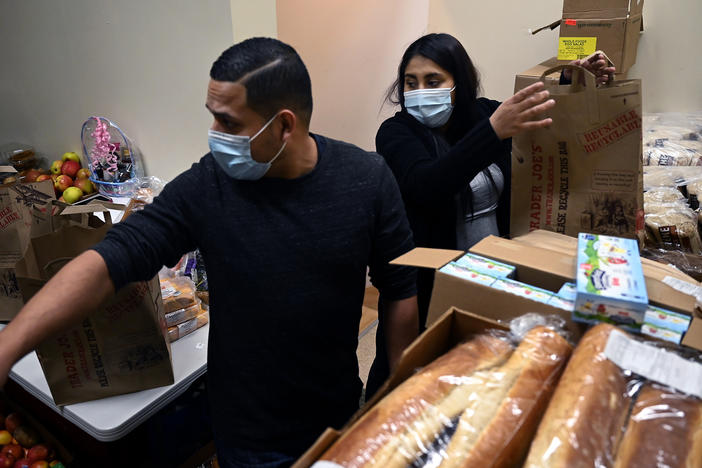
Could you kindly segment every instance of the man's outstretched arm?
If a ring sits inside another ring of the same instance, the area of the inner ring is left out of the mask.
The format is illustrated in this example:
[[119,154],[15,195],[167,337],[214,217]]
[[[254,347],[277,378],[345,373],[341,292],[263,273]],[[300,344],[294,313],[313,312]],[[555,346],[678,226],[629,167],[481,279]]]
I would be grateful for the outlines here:
[[83,319],[96,309],[114,293],[114,287],[105,262],[100,254],[93,250],[89,250],[77,257],[61,269],[23,308],[20,312],[0,333],[0,387],[4,386],[8,373],[15,362],[34,349],[43,341],[57,334]]

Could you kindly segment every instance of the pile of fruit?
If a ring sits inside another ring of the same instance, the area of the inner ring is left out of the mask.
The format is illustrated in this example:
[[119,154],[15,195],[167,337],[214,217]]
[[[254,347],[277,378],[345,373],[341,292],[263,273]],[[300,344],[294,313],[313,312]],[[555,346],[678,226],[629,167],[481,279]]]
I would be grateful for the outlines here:
[[[34,179],[37,181],[45,180],[51,178],[54,182],[54,186],[58,199],[68,204],[72,204],[80,200],[84,195],[88,195],[95,192],[95,187],[92,181],[89,180],[90,172],[88,168],[82,168],[79,155],[74,152],[64,153],[61,160],[54,160],[50,168],[51,175],[39,175]],[[27,177],[26,181],[31,182]]]
[[53,449],[49,445],[40,443],[40,438],[36,431],[24,422],[22,416],[17,413],[10,413],[6,417],[0,412],[0,468],[65,468],[62,462],[56,459]]

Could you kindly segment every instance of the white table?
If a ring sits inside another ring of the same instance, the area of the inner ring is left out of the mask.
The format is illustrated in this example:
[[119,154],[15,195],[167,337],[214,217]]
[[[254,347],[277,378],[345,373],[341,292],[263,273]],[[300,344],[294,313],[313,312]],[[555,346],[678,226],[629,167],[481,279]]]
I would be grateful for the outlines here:
[[[209,324],[170,344],[175,381],[173,385],[155,388],[134,393],[60,407],[55,405],[35,351],[20,359],[11,370],[9,377],[30,393],[66,419],[100,441],[109,442],[123,437],[185,391],[195,380],[206,372],[207,364],[207,348]],[[6,325],[0,324],[0,330]]]

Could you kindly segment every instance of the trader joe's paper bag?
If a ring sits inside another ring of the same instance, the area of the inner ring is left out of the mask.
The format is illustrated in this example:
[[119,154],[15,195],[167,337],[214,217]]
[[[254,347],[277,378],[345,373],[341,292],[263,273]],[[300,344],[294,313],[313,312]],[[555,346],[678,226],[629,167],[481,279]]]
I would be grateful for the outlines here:
[[[104,305],[79,324],[42,343],[36,350],[55,403],[61,405],[76,403],[172,384],[174,380],[159,281],[157,275],[151,281],[131,283],[123,288]],[[66,263],[102,239],[111,226],[90,215],[82,224],[66,223],[53,233],[32,239],[24,259],[18,264],[17,278],[23,299],[27,301]],[[86,205],[67,208],[61,216],[71,217],[91,209],[101,211],[107,207]],[[27,259],[32,259],[34,265],[29,265]]]
[[15,272],[15,265],[24,255],[31,237],[51,232],[52,228],[52,208],[51,201],[55,198],[53,185],[51,181],[46,181],[23,184],[18,183],[8,186],[0,187],[0,320],[11,320],[24,305],[18,287]]
[[[578,67],[573,67],[574,85],[546,85],[557,105],[546,115],[554,120],[550,127],[522,133],[513,138],[511,214],[511,236],[518,236],[537,229],[545,229],[577,237],[579,231],[633,238],[643,229],[642,171],[641,80],[616,81],[605,87],[596,87],[594,75]],[[571,66],[566,65],[547,70],[544,75]],[[579,73],[583,73],[585,79],[578,79]]]

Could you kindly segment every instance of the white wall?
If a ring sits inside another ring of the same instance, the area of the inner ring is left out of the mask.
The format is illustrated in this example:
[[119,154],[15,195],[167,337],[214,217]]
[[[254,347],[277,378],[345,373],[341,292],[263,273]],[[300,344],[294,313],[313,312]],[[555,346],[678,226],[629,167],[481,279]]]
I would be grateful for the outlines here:
[[502,0],[495,2],[468,2],[461,0],[432,0],[430,4],[429,23],[429,32],[443,32],[455,36],[463,45],[480,73],[484,97],[500,100],[504,100],[513,94],[515,75],[557,54],[558,31],[544,31],[535,35],[529,34],[529,29],[535,29],[559,19],[562,12],[563,0],[540,0],[536,2],[526,2],[518,0]]
[[232,27],[235,43],[239,42],[251,37],[277,37],[276,0],[230,0],[230,4],[232,21]]
[[[503,100],[512,94],[515,74],[557,54],[558,30],[541,32],[533,36],[528,33],[527,29],[539,27],[560,18],[562,10],[562,0],[541,0],[537,2],[525,2],[521,0],[502,0],[498,2],[467,2],[463,0],[430,0],[429,32],[447,32],[457,37],[463,44],[481,72],[484,92],[487,97]],[[636,65],[630,69],[628,77],[643,79],[643,112],[702,111],[702,87],[699,82],[702,72],[700,46],[702,33],[698,23],[702,16],[702,0],[677,0],[673,2],[646,0],[644,4],[644,31],[640,39]]]
[[17,141],[31,144],[52,159],[69,150],[80,151],[80,129],[84,120],[94,114],[106,116],[118,123],[143,151],[148,172],[168,180],[187,168],[207,151],[207,130],[212,120],[204,105],[210,65],[224,49],[232,44],[232,22],[229,0],[205,0],[194,2],[186,0],[123,0],[116,2],[105,0],[81,0],[59,1],[24,0],[0,2],[0,142]]
[[278,38],[296,48],[309,70],[312,82],[314,104],[311,131],[353,143],[367,150],[375,150],[375,134],[381,122],[394,112],[391,108],[381,109],[384,93],[396,77],[396,71],[402,54],[408,45],[426,32],[429,5],[429,0],[358,0],[353,2],[320,0],[279,0],[277,6]]
[[640,38],[636,64],[630,69],[629,78],[642,78],[644,112],[697,111],[702,111],[702,52],[701,48],[702,32],[699,23],[702,18],[702,0],[677,0],[673,2],[657,0],[646,0],[644,4],[644,31]]

